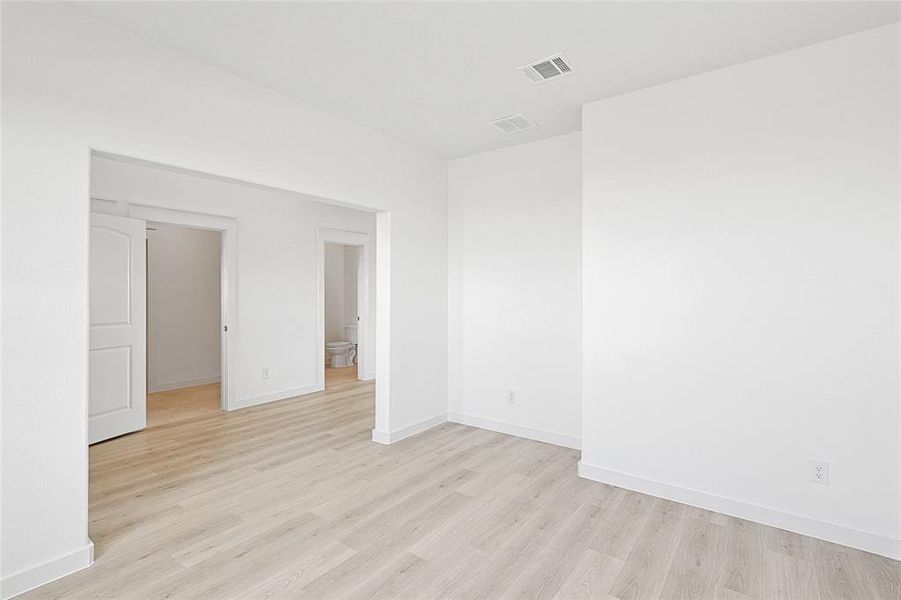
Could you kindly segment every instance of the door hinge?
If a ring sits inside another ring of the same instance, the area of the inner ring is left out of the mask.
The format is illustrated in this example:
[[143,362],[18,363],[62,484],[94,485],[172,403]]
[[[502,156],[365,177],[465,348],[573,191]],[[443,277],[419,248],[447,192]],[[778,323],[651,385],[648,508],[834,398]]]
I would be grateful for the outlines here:
[[224,331],[226,332],[228,331],[228,327],[226,324],[224,327]]

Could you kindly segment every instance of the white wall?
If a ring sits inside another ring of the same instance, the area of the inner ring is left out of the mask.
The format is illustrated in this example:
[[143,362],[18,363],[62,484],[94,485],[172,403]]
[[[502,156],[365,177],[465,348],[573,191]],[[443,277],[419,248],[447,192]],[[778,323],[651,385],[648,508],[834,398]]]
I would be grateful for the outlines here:
[[[583,109],[583,354],[582,472],[587,476],[711,507],[901,558],[899,475],[899,25],[892,25],[587,105]],[[829,487],[807,482],[810,458],[830,462]]]
[[[147,385],[150,392],[219,381],[221,372],[221,272],[221,236],[220,232],[154,223],[147,232]],[[133,194],[148,190],[132,190]]]
[[325,339],[327,341],[344,341],[345,311],[345,274],[344,245],[325,243],[324,270],[324,295]]
[[[317,227],[348,230],[375,235],[375,213],[326,204],[301,194],[271,190],[105,158],[94,158],[91,162],[91,197],[118,202],[118,207],[105,211],[125,214],[129,203],[149,205],[234,218],[237,222],[237,323],[231,323],[230,334],[237,347],[237,405],[252,405],[267,399],[283,398],[315,390],[321,366],[318,362],[318,255]],[[375,277],[371,277],[370,299],[375,297]],[[373,344],[367,344],[367,356],[374,355]],[[343,254],[339,260],[342,270],[339,280],[343,282]],[[264,367],[270,372],[268,378],[263,378]],[[343,322],[343,309],[336,319]],[[370,309],[375,314],[374,301]]]
[[[5,595],[84,566],[89,562],[86,415],[87,363],[87,277],[90,149],[95,149],[386,211],[376,219],[391,237],[379,235],[379,324],[379,368],[376,428],[387,433],[443,416],[446,409],[446,161],[195,60],[64,5],[45,3],[2,3],[2,330],[2,576]],[[241,273],[267,275],[272,263],[265,254],[256,256]],[[277,219],[264,208],[254,213],[260,218]],[[276,359],[262,354],[257,358],[277,368]],[[259,315],[260,321],[276,321],[277,315]],[[268,385],[293,385],[272,377]],[[294,289],[290,278],[282,288]]]
[[[324,295],[325,305],[325,331],[326,341],[347,341],[351,338],[346,330],[347,325],[356,323],[357,315],[357,304],[359,247],[332,243],[325,243],[324,281],[325,285]],[[375,296],[373,287],[369,296],[374,307]],[[371,333],[364,338],[369,341],[375,336]],[[370,314],[375,314],[374,308],[370,308]],[[369,279],[374,283],[374,277]]]
[[[343,273],[344,279],[343,283],[344,303],[344,326],[356,323],[358,315],[358,280],[360,247],[344,245],[343,247],[343,256],[344,262]],[[342,331],[343,336],[347,337],[346,332]],[[371,295],[372,300],[374,303],[374,295]],[[372,310],[370,314],[375,314]]]
[[[581,370],[580,225],[581,211],[581,137],[575,133],[449,161],[449,268],[448,272],[449,418],[457,421],[575,447],[579,441]],[[508,402],[508,391],[515,393],[515,405]]]

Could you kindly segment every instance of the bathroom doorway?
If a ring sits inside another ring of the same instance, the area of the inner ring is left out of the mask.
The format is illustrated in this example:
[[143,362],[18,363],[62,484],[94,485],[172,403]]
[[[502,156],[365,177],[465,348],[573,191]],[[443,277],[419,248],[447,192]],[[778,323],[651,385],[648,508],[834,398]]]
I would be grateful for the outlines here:
[[368,264],[369,238],[367,234],[322,228],[318,231],[320,267],[320,347],[323,369],[322,383],[324,388],[331,388],[366,378],[368,349],[367,342],[369,287]]

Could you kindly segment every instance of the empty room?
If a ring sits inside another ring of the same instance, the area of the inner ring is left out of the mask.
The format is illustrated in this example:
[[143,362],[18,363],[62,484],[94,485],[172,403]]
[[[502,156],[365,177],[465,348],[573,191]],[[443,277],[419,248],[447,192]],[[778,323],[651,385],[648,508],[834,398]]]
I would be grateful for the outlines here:
[[0,224],[0,599],[480,598],[790,600],[901,600],[901,2],[891,1],[314,1],[184,1],[0,2],[2,179]]

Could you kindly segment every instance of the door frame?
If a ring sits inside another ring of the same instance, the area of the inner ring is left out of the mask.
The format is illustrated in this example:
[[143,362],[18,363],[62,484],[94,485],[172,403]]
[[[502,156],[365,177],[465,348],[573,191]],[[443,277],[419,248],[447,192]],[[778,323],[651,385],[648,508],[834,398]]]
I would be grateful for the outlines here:
[[329,243],[360,248],[357,269],[357,313],[359,318],[357,332],[357,380],[373,379],[369,365],[371,358],[368,331],[370,315],[370,276],[369,267],[372,263],[371,256],[372,249],[371,236],[367,233],[323,227],[317,227],[318,294],[317,299],[317,387],[325,389],[325,244]]
[[221,235],[221,289],[220,293],[221,379],[221,408],[225,411],[238,409],[235,383],[238,323],[237,314],[237,222],[236,218],[137,204],[128,204],[128,216],[136,219],[196,229],[219,231]]

